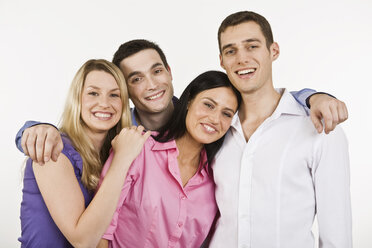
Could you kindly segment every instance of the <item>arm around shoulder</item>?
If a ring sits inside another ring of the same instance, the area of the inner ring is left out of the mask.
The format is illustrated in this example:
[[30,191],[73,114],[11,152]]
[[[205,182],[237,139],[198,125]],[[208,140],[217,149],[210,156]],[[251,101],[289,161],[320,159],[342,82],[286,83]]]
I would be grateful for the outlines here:
[[42,164],[49,161],[50,157],[54,161],[56,161],[63,148],[63,145],[60,133],[56,127],[50,124],[45,124],[32,121],[29,121],[21,128],[17,134],[16,139],[16,143],[18,148],[27,155],[31,157],[32,160]]

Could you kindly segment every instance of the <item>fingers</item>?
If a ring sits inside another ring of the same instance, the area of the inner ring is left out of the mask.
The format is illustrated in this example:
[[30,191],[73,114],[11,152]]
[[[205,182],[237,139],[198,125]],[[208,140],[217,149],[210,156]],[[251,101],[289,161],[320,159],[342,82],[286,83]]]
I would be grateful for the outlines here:
[[321,121],[322,120],[322,116],[320,115],[316,115],[313,110],[312,112],[311,110],[310,117],[318,133],[321,133],[323,130],[323,125]]
[[29,154],[26,144],[28,137],[29,133],[28,135],[27,129],[26,129],[23,134],[21,140],[21,146],[25,155],[28,156],[29,156]]
[[336,99],[335,98],[335,102],[329,106],[330,108],[331,113],[332,117],[332,124],[330,121],[328,125],[327,124],[325,130],[326,134],[327,134],[335,129],[337,125],[345,121],[348,117],[348,113],[347,108],[345,103]]
[[348,119],[348,111],[345,103],[341,101],[340,100],[340,104],[338,104],[337,109],[339,117],[339,123],[341,123]]
[[44,152],[44,148],[45,140],[47,136],[45,132],[40,132],[36,137],[35,148],[36,158],[38,163],[40,164],[44,164],[44,155],[43,157]]
[[51,158],[55,163],[57,161],[58,157],[62,151],[63,149],[63,143],[60,135],[59,132],[48,132],[46,136],[44,147],[44,154],[43,158],[44,162],[48,162]]
[[334,123],[333,114],[330,108],[326,109],[324,109],[322,113],[324,122],[324,130],[326,134],[327,134],[334,129],[335,125]]
[[48,161],[52,158],[55,162],[56,161],[63,148],[63,143],[59,131],[52,126],[48,125],[41,124],[26,129],[22,135],[21,144],[25,154],[29,156],[33,161],[38,163],[43,164]]
[[141,135],[144,130],[144,127],[140,125],[137,127],[137,131],[141,133]]
[[26,148],[28,156],[34,161],[38,162],[37,160],[36,151],[35,153],[36,136],[34,133],[29,133],[26,142]]
[[149,130],[144,133],[146,134],[143,134],[144,139],[147,140],[151,135],[152,134],[150,130]]
[[341,101],[329,96],[325,94],[317,94],[313,99],[311,106],[311,113],[310,115],[313,123],[319,133],[321,132],[323,127],[320,129],[321,123],[321,118],[323,118],[324,124],[324,130],[326,134],[334,130],[338,124],[344,122],[348,117],[348,112],[345,103]]
[[[60,140],[57,145],[56,145],[52,151],[52,154],[51,159],[55,162],[57,162],[57,160],[62,151],[64,146],[63,147],[63,143],[61,138],[59,135]],[[45,154],[44,155],[45,157]]]

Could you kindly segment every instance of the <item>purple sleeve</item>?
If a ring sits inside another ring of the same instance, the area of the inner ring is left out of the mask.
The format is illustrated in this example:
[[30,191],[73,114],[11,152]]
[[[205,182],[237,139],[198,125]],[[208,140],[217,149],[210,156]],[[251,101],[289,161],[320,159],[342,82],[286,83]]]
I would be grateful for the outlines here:
[[21,141],[24,130],[30,127],[41,124],[47,124],[53,126],[58,130],[58,128],[53,125],[49,123],[45,123],[36,121],[27,121],[17,133],[16,135],[15,142],[18,149],[19,150],[23,153],[25,153],[24,152],[21,145]]

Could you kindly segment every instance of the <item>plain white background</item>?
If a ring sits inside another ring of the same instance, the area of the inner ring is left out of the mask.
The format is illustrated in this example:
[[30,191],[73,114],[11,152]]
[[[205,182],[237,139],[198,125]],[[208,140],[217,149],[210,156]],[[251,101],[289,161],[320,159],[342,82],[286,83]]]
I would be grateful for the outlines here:
[[208,69],[219,69],[217,34],[218,26],[227,15],[240,10],[253,10],[265,16],[271,22],[275,40],[280,44],[281,54],[273,66],[275,87],[286,87],[292,90],[308,87],[333,94],[346,102],[349,110],[349,120],[342,125],[348,137],[350,149],[354,248],[372,248],[372,200],[371,123],[371,85],[372,3],[366,0],[314,1],[266,1],[262,0],[230,1],[75,1],[40,1],[0,0],[0,110],[1,122],[0,147],[2,162],[0,168],[1,179],[0,184],[0,247],[17,247],[20,233],[19,211],[22,185],[21,179],[24,156],[16,150],[14,143],[15,134],[25,121],[31,119],[51,122],[57,124],[60,117],[69,85],[75,73],[84,62],[91,58],[104,58],[110,60],[120,44],[131,39],[142,38],[153,40],[163,48],[172,70],[175,92],[178,97],[186,85],[198,74]]

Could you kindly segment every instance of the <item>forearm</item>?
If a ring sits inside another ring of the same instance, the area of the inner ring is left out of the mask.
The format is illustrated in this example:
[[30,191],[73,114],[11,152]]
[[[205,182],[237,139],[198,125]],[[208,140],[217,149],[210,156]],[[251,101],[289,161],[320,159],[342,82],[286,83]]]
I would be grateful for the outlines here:
[[104,180],[101,187],[87,208],[85,210],[85,200],[76,177],[74,169],[68,157],[63,153],[56,162],[51,161],[42,166],[34,162],[33,167],[34,172],[37,183],[45,203],[51,216],[58,227],[71,244],[76,247],[95,247],[106,230],[113,216],[127,172],[131,162],[124,159],[115,162],[107,173],[106,180]]
[[92,201],[87,208],[82,214],[77,223],[75,231],[77,234],[78,239],[74,243],[83,247],[94,247],[96,246],[109,225],[116,210],[120,195],[127,173],[132,161],[118,156],[114,156],[112,163],[100,187]]

